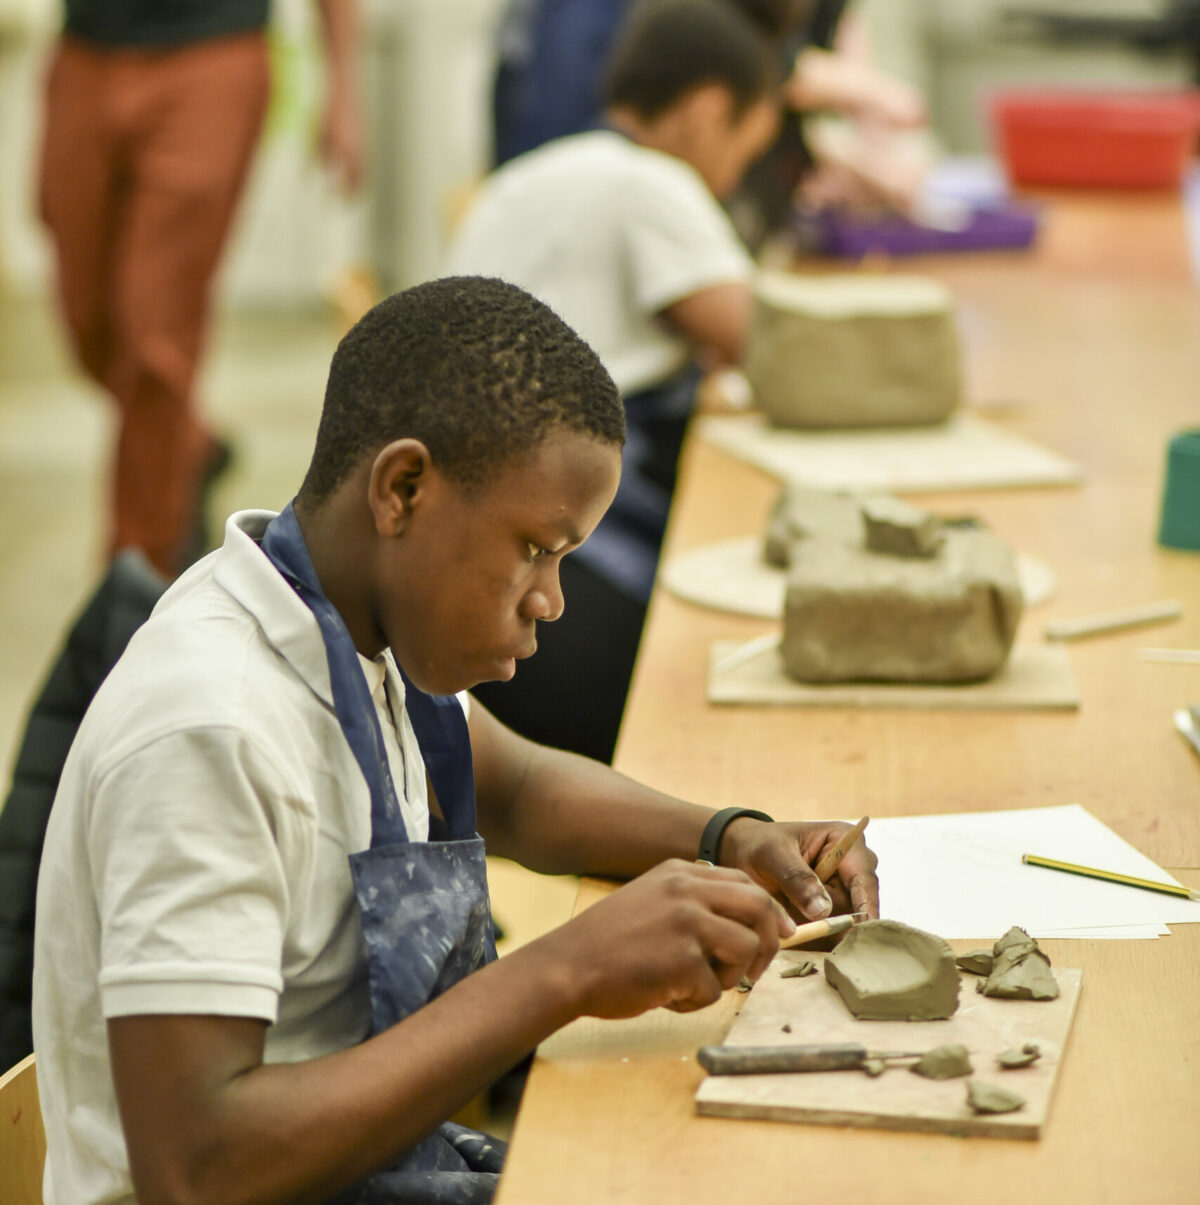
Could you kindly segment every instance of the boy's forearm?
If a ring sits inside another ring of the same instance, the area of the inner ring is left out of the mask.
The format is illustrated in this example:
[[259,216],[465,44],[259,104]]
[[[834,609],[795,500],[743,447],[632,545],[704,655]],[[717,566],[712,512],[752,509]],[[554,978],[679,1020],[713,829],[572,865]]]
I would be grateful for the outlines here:
[[575,873],[629,879],[671,857],[694,860],[710,811],[644,786],[600,763],[558,750],[535,746],[518,792],[505,812],[503,825],[487,833],[489,852],[507,856],[543,873]]
[[247,1024],[234,1019],[232,1031],[220,1029],[225,1018],[132,1017],[109,1022],[114,1070],[139,1201],[183,1199],[245,1205],[268,1201],[320,1202],[391,1163],[579,1011],[579,1000],[564,965],[535,944],[481,970],[385,1033],[339,1053],[308,1061],[265,1065],[237,1044]]

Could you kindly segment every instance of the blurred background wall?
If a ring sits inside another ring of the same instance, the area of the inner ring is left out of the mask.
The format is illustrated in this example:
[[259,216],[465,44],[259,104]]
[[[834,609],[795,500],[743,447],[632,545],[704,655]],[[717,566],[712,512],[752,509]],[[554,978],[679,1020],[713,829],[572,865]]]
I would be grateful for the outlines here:
[[[507,0],[363,0],[362,84],[371,134],[369,182],[362,198],[350,204],[334,194],[314,166],[312,147],[320,66],[310,0],[276,0],[273,39],[275,92],[268,129],[222,277],[225,302],[289,306],[313,304],[346,287],[346,273],[367,270],[389,291],[435,273],[447,230],[489,161],[487,120],[494,26]],[[947,153],[981,152],[989,144],[984,97],[997,86],[1036,82],[1112,86],[1171,85],[1190,80],[1190,57],[1179,48],[1144,49],[1119,36],[1120,23],[1154,19],[1167,10],[1166,0],[860,0],[879,65],[920,86],[930,99],[934,130]],[[59,17],[59,0],[0,0],[0,280],[8,290],[42,289],[47,257],[33,213],[33,166],[39,126],[41,73]],[[1054,26],[1055,17],[1111,23],[1109,32],[1082,37]]]

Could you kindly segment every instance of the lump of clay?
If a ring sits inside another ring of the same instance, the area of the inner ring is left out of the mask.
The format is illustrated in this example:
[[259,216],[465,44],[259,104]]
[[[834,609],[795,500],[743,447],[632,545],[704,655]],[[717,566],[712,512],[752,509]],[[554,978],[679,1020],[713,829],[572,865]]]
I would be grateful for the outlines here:
[[859,1020],[933,1020],[951,1017],[958,1007],[959,978],[950,946],[939,937],[892,920],[866,921],[849,930],[836,949],[824,958],[825,978],[838,992],[846,1006]]
[[744,371],[756,401],[772,423],[784,427],[850,427],[923,425],[942,421],[960,404],[962,393],[962,359],[951,294],[942,284],[927,278],[903,275],[827,275],[806,278],[789,273],[763,272],[758,276]]
[[967,1084],[967,1103],[976,1114],[1001,1114],[1015,1111],[1023,1107],[1025,1103],[1024,1099],[1015,1093],[1006,1089],[972,1080]]
[[969,1075],[973,1069],[966,1046],[959,1044],[949,1044],[931,1049],[909,1068],[914,1073],[930,1079],[941,1080]]
[[960,970],[977,975],[986,976],[990,975],[994,960],[994,956],[992,950],[978,949],[956,957],[956,964]]
[[817,969],[816,964],[810,960],[801,960],[781,970],[780,974],[780,978],[788,978],[805,977],[816,973]]
[[1004,999],[1049,1000],[1057,998],[1059,991],[1058,985],[1050,969],[1050,961],[1032,937],[1020,927],[1012,927],[993,947],[994,962],[991,972],[980,989],[985,996]]
[[1026,1043],[1019,1049],[1009,1049],[996,1056],[996,1061],[999,1067],[1006,1070],[1019,1069],[1030,1066],[1042,1056],[1037,1043]]
[[767,563],[779,568],[787,568],[790,563],[792,543],[800,540],[824,537],[856,545],[863,541],[862,503],[866,498],[879,496],[857,494],[847,491],[831,491],[790,484],[781,491],[774,504],[768,520],[763,554]]

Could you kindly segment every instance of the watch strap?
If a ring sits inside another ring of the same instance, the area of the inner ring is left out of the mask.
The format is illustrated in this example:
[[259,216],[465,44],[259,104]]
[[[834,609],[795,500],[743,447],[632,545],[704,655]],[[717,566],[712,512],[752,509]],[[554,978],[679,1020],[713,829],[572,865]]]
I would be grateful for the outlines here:
[[741,817],[748,817],[767,822],[773,822],[773,817],[756,810],[738,807],[729,807],[716,812],[705,825],[699,847],[697,861],[714,866],[718,864],[717,856],[721,840],[725,830],[732,821]]

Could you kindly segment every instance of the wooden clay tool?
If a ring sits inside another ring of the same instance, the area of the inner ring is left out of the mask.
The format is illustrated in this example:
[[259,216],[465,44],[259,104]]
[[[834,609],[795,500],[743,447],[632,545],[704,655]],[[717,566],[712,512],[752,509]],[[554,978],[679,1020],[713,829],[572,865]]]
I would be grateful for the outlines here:
[[861,921],[867,919],[867,913],[858,912],[798,925],[793,933],[779,942],[779,949],[788,949],[832,935],[842,933]]
[[883,1062],[921,1058],[923,1052],[874,1052],[856,1043],[777,1046],[729,1046],[707,1045],[698,1049],[697,1058],[702,1067],[711,1075],[737,1075],[852,1070],[862,1070],[869,1060]]
[[869,822],[869,817],[864,816],[828,851],[819,859],[814,868],[816,875],[822,882],[826,882],[833,876],[844,857],[857,841]]
[[1048,640],[1073,640],[1138,626],[1142,626],[1171,621],[1180,617],[1183,608],[1177,600],[1166,600],[1161,602],[1127,610],[1083,617],[1073,620],[1053,622],[1046,625],[1045,635]]

